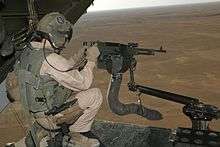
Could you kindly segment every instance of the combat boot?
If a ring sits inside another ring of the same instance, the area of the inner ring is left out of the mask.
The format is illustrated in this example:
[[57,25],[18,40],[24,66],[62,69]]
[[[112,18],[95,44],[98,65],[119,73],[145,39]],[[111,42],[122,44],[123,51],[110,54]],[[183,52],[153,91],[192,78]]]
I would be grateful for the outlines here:
[[84,147],[98,147],[100,146],[100,142],[96,139],[92,138],[89,138],[77,132],[70,132],[69,134],[71,137],[72,142],[77,146]]
[[8,143],[4,146],[7,147],[26,147],[25,140],[25,138],[22,138],[21,140],[15,143]]
[[15,147],[15,143],[8,143],[4,146],[7,147]]

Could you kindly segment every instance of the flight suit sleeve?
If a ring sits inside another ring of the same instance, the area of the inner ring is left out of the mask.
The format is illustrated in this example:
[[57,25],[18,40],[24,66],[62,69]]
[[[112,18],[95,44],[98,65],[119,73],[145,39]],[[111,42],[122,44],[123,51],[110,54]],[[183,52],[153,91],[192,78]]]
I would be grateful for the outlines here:
[[[58,82],[60,84],[67,88],[68,88],[74,91],[80,91],[89,89],[92,83],[93,79],[93,71],[95,64],[94,62],[89,62],[85,65],[84,69],[80,71],[76,70],[73,70],[66,72],[65,71],[71,68],[72,68],[72,64],[68,60],[61,56],[54,53],[47,56],[47,61],[45,60],[42,65],[40,72],[41,75],[48,75]],[[49,61],[49,65],[48,63]]]

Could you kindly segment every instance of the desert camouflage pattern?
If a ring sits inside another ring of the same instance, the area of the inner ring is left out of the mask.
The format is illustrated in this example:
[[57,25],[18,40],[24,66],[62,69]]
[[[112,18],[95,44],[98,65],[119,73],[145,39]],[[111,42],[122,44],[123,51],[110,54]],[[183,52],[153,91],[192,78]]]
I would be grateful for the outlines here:
[[1,113],[4,109],[9,103],[9,101],[7,97],[6,86],[6,82],[5,81],[1,83],[0,86],[0,111]]

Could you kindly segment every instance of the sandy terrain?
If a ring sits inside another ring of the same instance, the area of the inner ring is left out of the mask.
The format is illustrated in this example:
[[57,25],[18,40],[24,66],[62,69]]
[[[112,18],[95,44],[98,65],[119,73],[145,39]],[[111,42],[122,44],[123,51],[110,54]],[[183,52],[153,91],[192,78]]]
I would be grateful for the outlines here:
[[[151,57],[138,57],[138,65],[135,78],[137,83],[143,84],[153,87],[199,98],[203,101],[220,107],[220,40],[220,3],[209,3],[211,4],[178,6],[159,8],[134,9],[128,10],[99,12],[91,13],[84,15],[76,26],[75,39],[71,42],[73,48],[77,48],[81,46],[82,41],[98,40],[105,41],[113,41],[125,43],[131,42],[135,42],[139,43],[141,47],[157,48],[162,45],[167,49],[168,53]],[[142,96],[144,103],[147,107],[159,110],[163,114],[164,119],[160,121],[150,121],[138,116],[131,115],[120,117],[111,113],[105,100],[99,113],[96,119],[112,120],[110,121],[133,123],[152,126],[174,128],[178,126],[182,126],[186,127],[190,125],[190,121],[181,113],[182,106],[174,103],[147,96]],[[24,136],[24,131],[16,120],[13,111],[13,107],[9,107],[0,117],[0,146],[9,141],[12,141]],[[106,71],[96,70],[96,80],[93,86],[100,87],[105,98],[110,76]],[[127,91],[127,76],[125,76],[121,92],[121,101],[126,102],[137,102],[137,96]],[[220,121],[214,121],[211,126],[213,129],[220,130]],[[14,106],[18,112],[20,112],[20,105],[17,101]],[[17,89],[13,89],[13,94],[16,98],[17,94]],[[65,53],[67,57],[72,51],[68,50]],[[22,113],[18,113],[20,118],[24,120]]]

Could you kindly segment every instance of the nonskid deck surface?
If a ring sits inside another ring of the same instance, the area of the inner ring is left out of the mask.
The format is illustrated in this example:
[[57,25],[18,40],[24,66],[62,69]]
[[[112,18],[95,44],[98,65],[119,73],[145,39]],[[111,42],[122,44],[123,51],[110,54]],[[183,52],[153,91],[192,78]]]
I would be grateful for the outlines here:
[[96,121],[93,126],[92,133],[99,138],[102,144],[102,146],[109,147],[174,147],[171,145],[173,144],[168,141],[171,130],[167,129],[150,127],[140,126],[129,124],[116,123],[104,121]]
[[97,138],[101,142],[101,146],[99,147],[219,147],[219,145],[216,145],[212,144],[212,146],[201,145],[197,145],[182,143],[173,143],[169,141],[171,135],[172,129],[154,127],[142,126],[140,126],[132,124],[116,123],[107,121],[96,121],[93,126],[92,131],[92,136],[87,136],[93,138],[91,137]]

